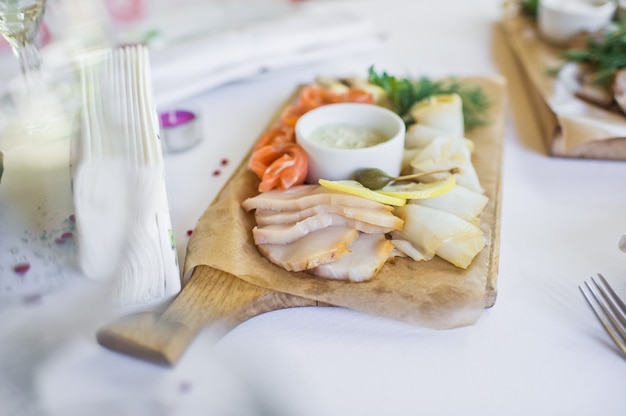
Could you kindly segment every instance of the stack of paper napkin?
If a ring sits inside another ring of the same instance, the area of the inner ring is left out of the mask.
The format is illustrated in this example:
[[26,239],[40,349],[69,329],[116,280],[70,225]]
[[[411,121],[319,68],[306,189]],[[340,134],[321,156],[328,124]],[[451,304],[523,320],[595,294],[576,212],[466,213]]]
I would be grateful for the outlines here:
[[80,62],[81,96],[81,131],[74,149],[73,188],[78,233],[80,266],[87,277],[98,280],[114,279],[116,302],[123,307],[162,299],[179,292],[181,285],[165,183],[164,163],[159,135],[159,125],[152,92],[148,51],[143,45],[95,50],[82,56]]

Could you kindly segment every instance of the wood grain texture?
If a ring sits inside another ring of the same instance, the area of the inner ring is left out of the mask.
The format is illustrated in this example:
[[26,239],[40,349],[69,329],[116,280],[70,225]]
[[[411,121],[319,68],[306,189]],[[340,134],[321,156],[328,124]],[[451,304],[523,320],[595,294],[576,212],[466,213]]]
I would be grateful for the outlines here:
[[144,360],[163,365],[173,365],[178,361],[198,333],[207,325],[214,325],[224,333],[244,321],[260,314],[279,309],[303,306],[324,306],[316,301],[255,286],[227,273],[204,266],[199,266],[195,270],[190,279],[176,298],[162,314],[150,312],[133,314],[115,321],[98,331],[96,340],[105,348]]

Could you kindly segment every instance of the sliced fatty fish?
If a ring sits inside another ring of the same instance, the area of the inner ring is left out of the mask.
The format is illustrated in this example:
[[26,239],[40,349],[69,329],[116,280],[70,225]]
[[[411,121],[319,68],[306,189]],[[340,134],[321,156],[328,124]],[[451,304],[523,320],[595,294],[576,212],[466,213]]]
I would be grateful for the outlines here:
[[331,190],[320,185],[300,185],[284,190],[274,190],[261,193],[242,202],[242,207],[247,211],[251,211],[257,209],[267,209],[277,211],[290,211],[306,209],[313,206],[325,204],[378,209],[386,209],[391,211],[393,208],[384,204],[357,196]]
[[316,231],[329,227],[346,227],[353,228],[361,232],[369,234],[384,234],[393,230],[389,228],[381,227],[363,222],[337,214],[319,213],[292,224],[278,224],[254,227],[252,231],[255,244],[289,244],[299,239],[312,232]]
[[425,255],[401,234],[401,232],[394,232],[390,234],[391,236],[391,242],[396,249],[395,256],[407,256],[411,258],[415,261],[421,261],[430,260]]
[[324,264],[307,271],[310,273],[320,277],[341,280],[348,280],[354,282],[360,282],[368,280],[375,276],[380,270],[390,256],[394,248],[393,244],[382,234],[367,234],[361,233],[357,239],[349,247],[350,252],[335,261]]
[[411,242],[419,252],[429,259],[436,255],[461,268],[467,268],[475,257],[485,245],[485,238],[479,227],[455,215],[445,211],[416,204],[408,204],[397,209],[399,215],[405,219],[405,227],[402,231],[392,233],[393,238],[397,237]]
[[413,204],[417,204],[446,211],[474,224],[478,224],[480,215],[488,201],[488,196],[460,185],[456,185],[450,192],[436,197],[424,199],[416,199],[409,202]]
[[257,246],[260,252],[270,261],[288,271],[302,271],[313,268],[326,263],[334,261],[344,256],[348,253],[348,246],[358,237],[359,233],[356,229],[348,227],[340,227],[327,227],[310,233],[288,244],[258,244]]
[[265,209],[257,209],[255,212],[255,218],[258,225],[261,226],[281,224],[291,224],[320,213],[337,214],[366,223],[396,230],[402,229],[403,224],[403,220],[393,214],[386,205],[383,208],[377,209],[339,205],[322,204],[299,210],[280,211]]

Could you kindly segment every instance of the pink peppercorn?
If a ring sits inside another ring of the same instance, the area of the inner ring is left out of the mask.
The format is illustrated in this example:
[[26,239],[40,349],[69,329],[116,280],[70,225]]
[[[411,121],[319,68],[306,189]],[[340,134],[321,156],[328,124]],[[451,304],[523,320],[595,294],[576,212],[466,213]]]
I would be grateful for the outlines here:
[[30,263],[20,263],[13,267],[14,272],[20,275],[24,275],[30,268]]

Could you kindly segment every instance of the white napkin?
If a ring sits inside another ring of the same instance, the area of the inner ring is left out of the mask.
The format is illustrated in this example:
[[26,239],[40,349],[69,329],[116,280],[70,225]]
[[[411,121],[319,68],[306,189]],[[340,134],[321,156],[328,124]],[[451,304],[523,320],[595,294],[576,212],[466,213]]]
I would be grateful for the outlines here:
[[358,16],[349,9],[336,7],[326,4],[305,4],[274,17],[253,22],[242,28],[226,30],[172,45],[151,49],[152,77],[157,105],[166,105],[216,87],[225,83],[266,72],[327,59],[335,58],[371,49],[382,42],[370,21]]
[[76,160],[73,173],[75,207],[81,268],[88,278],[96,280],[117,279],[116,303],[122,307],[163,300],[177,294],[181,286],[168,202],[165,186],[164,162],[159,137],[159,127],[152,97],[147,47],[138,45],[98,51],[85,55],[81,71],[81,90],[83,98],[81,132],[76,148]]

